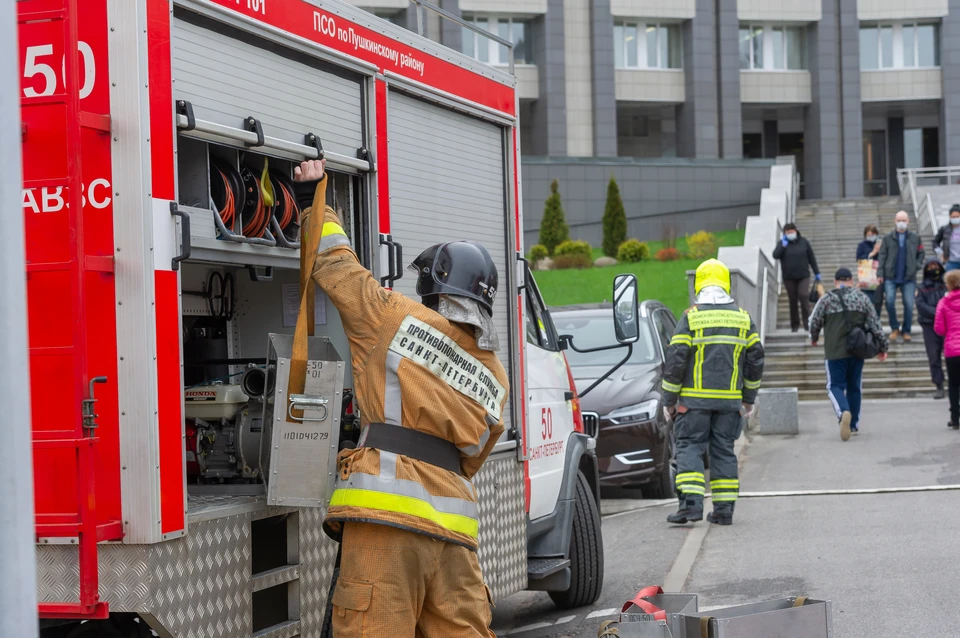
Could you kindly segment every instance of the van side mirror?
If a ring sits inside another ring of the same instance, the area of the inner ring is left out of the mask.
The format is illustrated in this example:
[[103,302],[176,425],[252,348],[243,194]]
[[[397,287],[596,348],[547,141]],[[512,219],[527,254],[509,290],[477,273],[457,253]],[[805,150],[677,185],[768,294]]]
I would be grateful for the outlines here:
[[636,343],[639,339],[638,283],[634,274],[621,274],[616,277],[613,284],[613,314],[616,337],[620,344]]

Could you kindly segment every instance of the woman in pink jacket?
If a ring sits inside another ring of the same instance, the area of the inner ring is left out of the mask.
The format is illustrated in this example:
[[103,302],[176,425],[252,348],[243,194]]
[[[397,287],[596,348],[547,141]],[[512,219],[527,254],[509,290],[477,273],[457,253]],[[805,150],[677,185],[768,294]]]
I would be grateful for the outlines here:
[[937,334],[944,337],[944,351],[948,376],[950,411],[950,420],[947,426],[953,429],[960,429],[960,270],[954,270],[946,273],[945,280],[948,291],[945,297],[938,302],[935,316],[934,329]]

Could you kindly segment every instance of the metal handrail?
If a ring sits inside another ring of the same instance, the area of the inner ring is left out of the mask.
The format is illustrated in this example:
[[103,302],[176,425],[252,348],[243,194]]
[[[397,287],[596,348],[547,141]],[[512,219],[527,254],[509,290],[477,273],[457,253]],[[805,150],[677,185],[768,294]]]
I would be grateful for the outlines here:
[[897,179],[901,189],[901,198],[904,203],[909,203],[913,206],[914,214],[919,224],[922,219],[926,219],[930,226],[931,232],[935,232],[938,226],[932,198],[930,192],[922,195],[918,192],[918,180],[933,181],[935,186],[937,180],[942,185],[950,185],[960,183],[960,166],[949,166],[947,167],[904,168],[897,169]]
[[430,10],[447,19],[496,43],[508,48],[509,52],[508,58],[509,62],[508,66],[510,74],[514,74],[514,54],[513,56],[514,43],[480,27],[426,0],[409,0],[417,6],[417,20],[418,34],[424,36],[423,9],[425,8]]
[[916,208],[915,214],[919,227],[921,218],[925,215],[930,226],[931,232],[936,232],[938,227],[931,195],[928,193],[922,198],[920,206]]

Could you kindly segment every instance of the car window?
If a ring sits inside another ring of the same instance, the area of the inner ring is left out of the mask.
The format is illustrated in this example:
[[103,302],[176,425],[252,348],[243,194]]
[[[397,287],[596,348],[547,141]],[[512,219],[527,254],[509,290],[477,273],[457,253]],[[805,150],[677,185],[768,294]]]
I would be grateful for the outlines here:
[[[612,312],[610,310],[588,314],[581,312],[554,312],[553,317],[558,333],[573,336],[573,342],[578,348],[585,349],[617,344],[614,328]],[[650,324],[650,318],[641,318],[640,339],[633,344],[633,352],[628,363],[632,364],[649,363],[655,361],[659,355]],[[569,349],[565,353],[571,366],[611,366],[622,360],[625,354],[624,349],[614,349],[586,354]]]
[[538,291],[529,272],[527,272],[528,284],[525,288],[525,295],[527,304],[526,337],[528,342],[541,348],[552,351],[559,350],[558,343],[552,321],[542,302]]
[[658,334],[663,345],[664,351],[666,350],[673,335],[674,330],[674,326],[665,312],[661,310],[656,310],[653,314],[654,323]]

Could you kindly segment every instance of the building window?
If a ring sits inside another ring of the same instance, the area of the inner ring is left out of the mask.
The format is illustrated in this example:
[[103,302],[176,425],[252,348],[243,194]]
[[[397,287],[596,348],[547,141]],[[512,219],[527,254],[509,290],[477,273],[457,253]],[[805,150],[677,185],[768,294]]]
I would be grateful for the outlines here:
[[400,26],[404,26],[402,23],[402,12],[398,11],[372,10],[372,12],[378,17],[392,23]]
[[[532,49],[529,39],[529,25],[527,21],[507,17],[487,16],[464,17],[468,22],[505,40],[513,42],[514,63],[519,64],[532,64]],[[509,65],[509,52],[508,48],[474,31],[464,27],[462,33],[462,44],[464,53],[480,61],[494,65]]]
[[804,32],[803,27],[766,24],[768,25],[741,25],[739,32],[740,48],[740,68],[750,70],[798,70],[806,68],[805,59]]
[[933,68],[939,66],[939,25],[932,23],[894,23],[862,26],[860,30],[860,48],[861,68],[865,70],[901,68]]
[[616,68],[636,68],[669,69],[682,68],[682,49],[679,25],[672,24],[616,22],[614,26],[614,55]]

